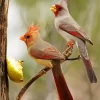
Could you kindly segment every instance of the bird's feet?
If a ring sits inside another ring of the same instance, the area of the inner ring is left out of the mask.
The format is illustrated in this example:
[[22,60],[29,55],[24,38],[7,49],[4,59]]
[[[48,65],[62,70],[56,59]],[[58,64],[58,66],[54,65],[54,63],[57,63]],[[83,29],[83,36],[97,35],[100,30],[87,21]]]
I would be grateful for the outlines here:
[[63,55],[66,57],[68,57],[72,54],[73,46],[75,43],[72,41],[68,41],[68,45],[67,43],[68,47],[67,48],[63,53]]
[[73,48],[73,45],[76,44],[72,41],[68,41],[68,45],[67,43],[68,47]]
[[65,60],[79,60],[81,58],[80,55],[78,57],[72,58],[68,58],[72,53],[73,49],[73,45],[76,43],[73,41],[68,41],[68,45],[67,49],[63,52],[64,57],[65,55]]

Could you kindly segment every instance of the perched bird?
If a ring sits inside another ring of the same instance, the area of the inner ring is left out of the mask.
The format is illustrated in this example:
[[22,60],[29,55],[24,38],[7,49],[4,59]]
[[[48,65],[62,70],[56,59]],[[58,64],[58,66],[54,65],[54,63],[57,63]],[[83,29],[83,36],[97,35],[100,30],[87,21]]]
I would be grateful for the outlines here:
[[[28,30],[25,34],[26,35],[21,36],[20,39],[20,40],[24,41],[27,47],[28,52],[31,57],[38,63],[46,67],[52,68],[53,67],[52,71],[53,73],[54,78],[58,93],[59,97],[60,100],[73,100],[72,96],[69,90],[65,80],[63,74],[61,70],[60,64],[60,60],[64,60],[65,58],[56,48],[47,42],[41,39],[39,31],[39,28],[37,26],[33,25],[31,25]],[[54,61],[54,65],[53,63]]]
[[92,65],[89,59],[88,53],[86,47],[86,42],[90,43],[92,46],[93,44],[89,38],[86,33],[77,23],[72,17],[69,12],[67,2],[69,0],[60,0],[54,5],[50,7],[52,8],[50,8],[53,13],[54,11],[55,19],[55,25],[56,29],[61,36],[67,41],[69,46],[73,46],[74,43],[76,43],[81,55],[81,57],[86,68],[89,79],[91,83],[96,83],[97,81],[97,79],[92,67]]

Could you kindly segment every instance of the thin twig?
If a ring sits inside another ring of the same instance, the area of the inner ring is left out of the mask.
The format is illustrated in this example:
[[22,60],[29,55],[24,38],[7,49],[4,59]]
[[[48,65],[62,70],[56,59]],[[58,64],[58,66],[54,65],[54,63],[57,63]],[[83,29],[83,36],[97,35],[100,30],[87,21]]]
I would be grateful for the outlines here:
[[45,74],[47,73],[45,72],[47,72],[52,68],[46,67],[45,68],[38,72],[38,74],[34,77],[28,81],[28,82],[20,91],[16,99],[17,100],[21,100],[21,99],[25,92],[32,83],[40,77]]
[[[32,83],[40,77],[45,74],[47,73],[45,72],[47,72],[52,68],[46,67],[45,68],[38,72],[38,74],[31,79],[30,79],[28,83],[26,83],[26,84],[20,91],[16,99],[17,100],[21,100],[21,99],[25,92]],[[68,56],[69,57],[72,53],[72,49],[73,48],[69,47],[62,53],[64,55],[66,59],[60,62],[62,63],[67,60],[69,60]],[[79,59],[79,56],[75,58],[70,58],[70,59],[77,60]]]
[[65,59],[71,61],[75,60],[78,60],[82,57],[79,55],[78,57],[72,58],[67,58]]

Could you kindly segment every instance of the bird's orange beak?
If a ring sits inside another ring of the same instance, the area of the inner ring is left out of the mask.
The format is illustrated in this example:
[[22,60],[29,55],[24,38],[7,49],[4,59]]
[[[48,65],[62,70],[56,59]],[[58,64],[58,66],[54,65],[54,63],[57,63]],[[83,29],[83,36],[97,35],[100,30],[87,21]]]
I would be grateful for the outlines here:
[[52,12],[56,12],[56,8],[55,5],[52,5],[50,8],[50,9]]
[[23,35],[22,37],[21,35],[20,40],[25,41],[26,41],[25,37]]

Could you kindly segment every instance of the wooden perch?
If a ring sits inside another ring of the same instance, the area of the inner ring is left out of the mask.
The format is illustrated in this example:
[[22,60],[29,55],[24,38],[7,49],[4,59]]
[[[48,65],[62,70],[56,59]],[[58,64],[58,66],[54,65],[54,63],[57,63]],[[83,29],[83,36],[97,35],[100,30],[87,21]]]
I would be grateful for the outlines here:
[[8,7],[8,0],[0,0],[0,100],[9,100],[9,96],[7,95],[9,94],[8,91],[8,81],[7,72],[6,59],[6,55],[7,41],[7,33],[6,35],[7,31],[7,21]]
[[[38,74],[28,81],[28,82],[20,91],[16,98],[16,100],[21,100],[21,99],[25,92],[32,83],[43,75],[47,73],[45,72],[48,72],[51,68],[46,67],[44,68],[40,71],[39,70]],[[64,55],[66,59],[63,61],[60,62],[62,63],[67,60],[68,60],[68,58],[72,53],[72,48],[68,47],[63,53],[63,55]],[[72,59],[72,60],[76,60],[80,59],[80,56],[77,57]],[[70,58],[70,60],[71,60],[71,59]]]
[[45,67],[45,68],[38,72],[38,74],[33,77],[33,78],[29,80],[27,84],[21,89],[16,99],[17,100],[21,100],[21,99],[25,92],[28,88],[30,86],[31,86],[32,83],[43,75],[47,73],[45,72],[47,72],[51,69],[49,67]]

